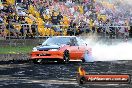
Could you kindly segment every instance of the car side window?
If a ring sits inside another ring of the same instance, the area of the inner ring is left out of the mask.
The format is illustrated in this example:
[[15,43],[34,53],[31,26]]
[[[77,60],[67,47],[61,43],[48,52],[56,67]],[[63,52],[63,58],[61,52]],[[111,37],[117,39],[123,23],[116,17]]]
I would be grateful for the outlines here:
[[71,38],[70,40],[70,44],[68,45],[74,46],[78,46],[78,42],[76,38]]

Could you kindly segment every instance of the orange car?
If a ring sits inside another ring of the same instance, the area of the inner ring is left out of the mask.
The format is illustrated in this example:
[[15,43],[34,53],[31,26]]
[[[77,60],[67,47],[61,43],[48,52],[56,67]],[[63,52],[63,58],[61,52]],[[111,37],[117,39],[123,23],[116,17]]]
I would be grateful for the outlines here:
[[91,48],[89,48],[85,42],[81,39],[75,36],[53,36],[55,37],[50,37],[39,46],[33,48],[33,51],[31,53],[31,60],[36,63],[40,62],[39,63],[46,61],[59,61],[67,63],[72,60],[80,60],[84,62],[86,61],[86,57],[85,59],[86,55],[88,58],[91,54]]

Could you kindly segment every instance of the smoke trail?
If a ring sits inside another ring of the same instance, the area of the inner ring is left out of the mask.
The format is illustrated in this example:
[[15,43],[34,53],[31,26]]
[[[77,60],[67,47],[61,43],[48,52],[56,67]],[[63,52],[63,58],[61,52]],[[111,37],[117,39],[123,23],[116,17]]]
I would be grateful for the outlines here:
[[93,57],[96,59],[94,60],[101,61],[106,61],[121,60],[132,60],[132,53],[131,52],[132,48],[132,44],[130,43],[120,43],[116,45],[104,45],[98,44],[91,48],[93,48]]
[[95,62],[96,61],[109,61],[124,60],[132,60],[132,52],[131,54],[132,50],[132,41],[130,41],[126,42],[122,40],[119,41],[115,40],[117,41],[112,40],[114,41],[109,40],[111,41],[106,40],[108,41],[98,41],[94,39],[96,38],[85,38],[86,43],[92,48],[92,56]]

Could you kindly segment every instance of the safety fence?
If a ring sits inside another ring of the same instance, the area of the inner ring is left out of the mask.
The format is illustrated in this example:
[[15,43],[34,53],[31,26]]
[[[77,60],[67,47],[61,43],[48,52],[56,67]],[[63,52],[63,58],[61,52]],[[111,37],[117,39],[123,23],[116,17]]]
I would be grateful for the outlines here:
[[129,36],[130,26],[101,26],[87,27],[89,26],[85,27],[73,27],[66,25],[41,25],[31,24],[33,25],[27,24],[10,24],[4,25],[6,24],[0,24],[0,37],[6,39],[30,39],[35,38],[33,39],[40,38],[46,38],[50,36],[68,36],[66,35],[72,36],[87,34],[97,34],[97,37],[108,38],[128,38]]

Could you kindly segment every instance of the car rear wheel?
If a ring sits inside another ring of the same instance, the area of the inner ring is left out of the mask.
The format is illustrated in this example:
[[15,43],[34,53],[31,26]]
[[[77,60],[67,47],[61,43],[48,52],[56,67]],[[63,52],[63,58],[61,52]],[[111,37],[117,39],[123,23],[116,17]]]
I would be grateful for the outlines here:
[[85,63],[88,58],[89,54],[88,49],[87,52],[86,50],[82,59],[82,63]]
[[70,51],[66,50],[64,52],[63,60],[64,58],[64,63],[69,63],[70,58],[69,57],[69,52]]
[[94,60],[92,56],[91,55],[88,50],[86,50],[83,57],[82,61],[83,63],[86,62],[94,62]]
[[82,59],[82,63],[85,63],[86,62],[84,58]]

